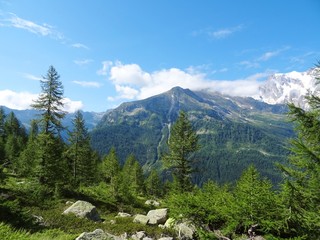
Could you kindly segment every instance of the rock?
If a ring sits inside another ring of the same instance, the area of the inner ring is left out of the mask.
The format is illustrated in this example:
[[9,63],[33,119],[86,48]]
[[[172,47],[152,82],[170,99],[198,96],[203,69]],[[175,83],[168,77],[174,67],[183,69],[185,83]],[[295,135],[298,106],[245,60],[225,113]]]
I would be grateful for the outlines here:
[[153,225],[164,224],[166,221],[168,217],[168,210],[167,208],[163,208],[163,209],[150,210],[147,215],[147,216],[149,219],[149,220],[148,224]]
[[97,229],[92,232],[85,232],[83,233],[78,237],[74,240],[123,240],[127,239],[127,237],[126,235],[120,236],[115,236],[111,234],[105,232],[101,229]]
[[147,205],[155,206],[156,207],[160,206],[160,203],[154,200],[148,200],[144,203]]
[[74,203],[75,202],[70,201],[66,201],[65,205],[66,203],[66,205],[70,205]]
[[145,236],[146,238],[146,235],[144,231],[138,231],[140,232],[136,232],[133,236],[132,234],[131,239],[136,240],[142,240]]
[[90,203],[85,201],[78,201],[73,204],[67,209],[63,212],[63,214],[67,214],[71,213],[75,215],[80,218],[86,218],[93,221],[101,221],[101,219],[98,212],[97,211],[96,207]]
[[76,238],[76,240],[105,240],[110,239],[106,233],[101,229],[97,229],[92,232],[86,232],[82,233],[79,237]]
[[174,228],[178,233],[179,238],[188,239],[194,239],[194,235],[196,231],[195,227],[191,224],[187,222],[181,222],[183,223],[176,224],[174,227]]
[[162,237],[157,240],[173,240],[175,238],[171,237]]
[[131,214],[126,213],[122,212],[119,212],[116,217],[121,217],[122,218],[127,217],[131,217]]
[[145,237],[141,240],[152,240],[154,239],[149,237]]
[[149,221],[149,217],[144,215],[138,214],[137,214],[134,219],[133,222],[135,223],[139,223],[145,225],[147,225]]

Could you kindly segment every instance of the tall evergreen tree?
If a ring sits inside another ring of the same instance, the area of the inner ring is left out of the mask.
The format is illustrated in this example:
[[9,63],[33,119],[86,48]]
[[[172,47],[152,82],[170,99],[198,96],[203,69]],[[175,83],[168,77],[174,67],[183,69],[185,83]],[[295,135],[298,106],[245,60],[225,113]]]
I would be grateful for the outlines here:
[[122,172],[122,184],[128,185],[129,191],[132,195],[138,195],[144,192],[144,180],[143,171],[139,163],[133,154],[129,155],[123,167]]
[[69,161],[69,164],[71,168],[72,174],[72,178],[73,182],[77,187],[80,184],[87,184],[93,181],[96,163],[93,151],[90,145],[90,137],[87,129],[85,125],[85,121],[81,112],[77,111],[75,114],[75,117],[72,122],[73,124],[73,131],[69,132],[69,137],[68,139],[70,143],[66,152],[66,156]]
[[36,160],[39,164],[37,174],[40,183],[46,185],[51,188],[63,183],[63,181],[68,181],[63,177],[65,176],[66,164],[63,160],[62,153],[64,148],[62,139],[60,137],[60,132],[63,127],[61,121],[66,113],[62,110],[63,106],[63,86],[58,73],[53,66],[50,66],[46,76],[40,81],[42,91],[37,100],[32,105],[33,108],[41,112],[39,122],[41,130],[37,138],[37,149]]
[[275,194],[272,190],[272,185],[270,181],[265,179],[262,179],[257,169],[252,164],[248,169],[244,171],[241,177],[237,182],[234,192],[235,198],[236,200],[231,208],[229,226],[234,227],[234,230],[240,231],[242,227],[245,232],[253,225],[258,224],[260,229],[266,232],[274,231],[277,228],[281,228],[281,224],[279,224],[281,216],[279,210],[279,205]]
[[116,151],[114,147],[112,147],[107,156],[103,159],[101,167],[102,175],[103,178],[106,183],[110,185],[111,191],[115,198],[119,196],[119,190],[121,174],[120,173],[121,169],[119,163],[118,157]]
[[[298,136],[291,141],[291,154],[289,158],[289,165],[282,165],[281,168],[284,173],[286,180],[283,186],[284,204],[287,210],[287,223],[289,231],[293,229],[297,235],[306,235],[308,239],[314,239],[320,236],[320,193],[319,189],[320,183],[320,101],[319,92],[307,96],[306,98],[310,108],[306,110],[289,103],[289,116],[295,124],[295,130]],[[320,81],[320,62],[314,70],[316,74],[318,81]]]
[[42,132],[46,134],[50,133],[53,134],[58,134],[63,127],[61,121],[64,117],[66,113],[62,110],[64,105],[63,101],[63,97],[64,91],[62,83],[60,79],[60,76],[54,67],[50,66],[48,71],[46,75],[40,82],[42,91],[40,95],[36,101],[31,106],[35,109],[41,111],[40,124],[42,128]]
[[191,174],[194,170],[193,166],[194,160],[190,155],[199,149],[198,138],[195,132],[192,128],[190,121],[189,121],[185,112],[181,111],[177,120],[173,125],[171,129],[171,134],[168,141],[169,151],[163,158],[164,166],[168,168],[172,169],[174,178],[177,180],[178,190],[182,192],[187,191],[192,187],[191,180]]
[[27,136],[26,131],[23,125],[18,120],[13,112],[11,112],[6,118],[4,125],[6,138],[5,143],[5,151],[6,159],[10,164],[11,168],[16,171],[19,169],[17,169],[18,157],[19,155],[24,148],[26,144],[27,140]]
[[145,182],[145,187],[148,195],[156,197],[160,197],[162,195],[163,191],[163,185],[159,176],[159,175],[155,169],[152,169],[150,173]]
[[28,140],[26,146],[19,156],[18,169],[18,173],[23,176],[26,177],[34,177],[35,170],[37,166],[36,158],[37,150],[36,144],[37,138],[39,132],[37,121],[33,120],[31,122],[31,126],[29,132]]

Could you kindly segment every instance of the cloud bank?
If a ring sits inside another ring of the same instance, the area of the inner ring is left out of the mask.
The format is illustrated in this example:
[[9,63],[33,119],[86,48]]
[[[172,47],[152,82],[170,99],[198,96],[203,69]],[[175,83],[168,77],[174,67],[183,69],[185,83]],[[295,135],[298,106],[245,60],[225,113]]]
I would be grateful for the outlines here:
[[[33,103],[34,102],[32,101],[37,99],[39,95],[38,94],[34,94],[27,92],[16,92],[9,90],[1,90],[0,93],[0,106],[5,106],[12,109],[23,110],[27,109],[31,109],[30,105]],[[83,103],[80,101],[74,101],[68,98],[64,98],[63,103],[64,101],[64,110],[70,113],[71,113],[83,108]]]
[[176,68],[164,69],[152,72],[146,72],[137,64],[124,64],[118,61],[116,62],[104,61],[101,69],[98,73],[107,77],[110,82],[114,85],[117,95],[108,97],[109,101],[124,100],[136,100],[143,99],[167,91],[176,86],[193,90],[202,90],[217,91],[225,94],[237,96],[254,96],[258,94],[258,90],[261,83],[260,80],[269,75],[269,73],[263,73],[250,76],[244,79],[240,79],[231,81],[227,80],[213,80],[207,78],[206,74],[196,71],[195,68],[188,68],[187,70],[183,70]]

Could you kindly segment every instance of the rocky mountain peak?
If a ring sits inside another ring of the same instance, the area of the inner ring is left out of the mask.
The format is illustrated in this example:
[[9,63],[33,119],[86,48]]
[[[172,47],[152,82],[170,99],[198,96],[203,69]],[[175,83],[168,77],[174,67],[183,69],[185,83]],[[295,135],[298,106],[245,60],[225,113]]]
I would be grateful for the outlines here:
[[309,92],[314,93],[320,89],[320,87],[316,84],[317,82],[316,78],[319,76],[319,69],[315,68],[305,72],[299,72],[295,71],[287,73],[278,73],[271,75],[265,83],[259,89],[259,99],[267,103],[272,104],[282,104],[293,103],[303,108],[307,108],[305,97]]

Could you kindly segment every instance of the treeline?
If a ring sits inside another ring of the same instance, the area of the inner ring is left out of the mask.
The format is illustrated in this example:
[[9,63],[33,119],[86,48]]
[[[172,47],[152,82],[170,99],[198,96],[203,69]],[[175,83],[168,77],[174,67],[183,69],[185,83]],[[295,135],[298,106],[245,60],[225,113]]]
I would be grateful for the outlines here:
[[[107,155],[101,157],[90,147],[90,138],[82,114],[78,111],[73,121],[73,128],[69,131],[67,143],[63,141],[60,134],[63,129],[61,121],[65,114],[62,110],[63,88],[58,74],[54,68],[50,67],[47,74],[41,82],[42,93],[32,106],[41,112],[38,119],[33,120],[28,134],[13,113],[6,115],[0,108],[0,171],[1,181],[5,182],[13,176],[26,184],[33,193],[35,202],[86,194],[101,200],[103,196],[118,204],[131,204],[141,197],[161,198],[165,205],[169,207],[171,216],[177,219],[188,219],[198,230],[198,238],[207,239],[234,239],[240,235],[251,235],[256,234],[265,236],[269,239],[317,239],[320,235],[320,130],[320,98],[314,95],[307,97],[310,107],[308,111],[290,104],[289,118],[295,123],[296,138],[291,141],[291,154],[286,165],[279,164],[278,168],[282,171],[284,178],[281,184],[276,188],[266,179],[261,177],[257,169],[253,165],[244,171],[238,181],[233,185],[228,184],[222,186],[210,181],[204,184],[202,188],[196,187],[192,181],[195,163],[199,160],[194,153],[201,148],[198,136],[193,129],[186,113],[180,112],[178,119],[171,127],[166,153],[161,157],[164,173],[173,177],[171,182],[162,182],[157,172],[153,169],[146,178],[137,158],[132,154],[128,156],[124,164],[120,164],[116,149],[112,147]],[[7,199],[0,198],[0,212],[6,210]],[[255,133],[247,129],[249,140],[254,141],[252,137]],[[0,213],[1,221],[10,221]]]

